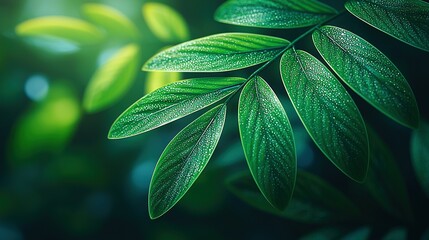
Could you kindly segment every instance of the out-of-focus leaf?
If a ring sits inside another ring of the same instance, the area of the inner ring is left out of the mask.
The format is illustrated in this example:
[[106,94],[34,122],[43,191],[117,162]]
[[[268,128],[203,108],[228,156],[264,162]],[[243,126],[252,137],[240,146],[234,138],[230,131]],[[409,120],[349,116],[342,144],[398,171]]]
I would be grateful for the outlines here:
[[33,106],[18,119],[12,132],[12,137],[10,143],[10,154],[11,160],[18,164],[23,160],[30,160],[35,156],[41,153],[49,153],[61,151],[67,143],[70,138],[73,134],[81,115],[79,105],[75,95],[71,92],[67,86],[59,85],[52,85],[46,98],[40,102],[38,102]]
[[406,240],[407,238],[407,230],[404,228],[396,228],[391,230],[381,239],[384,240]]
[[189,39],[189,31],[186,23],[184,19],[177,11],[170,7],[166,5],[161,3],[150,2],[144,4],[142,8],[142,13],[145,20],[149,28],[160,40],[168,42],[180,42],[185,41]]
[[216,102],[233,93],[245,79],[234,77],[225,77],[221,78],[198,78],[180,81],[170,84],[155,91],[145,96],[136,102],[123,112],[113,124],[109,133],[109,138],[115,139],[128,137],[143,133],[164,125],[202,109]]
[[412,212],[405,183],[405,182],[390,150],[377,134],[372,129],[368,127],[368,133],[370,144],[370,166],[367,178],[365,182],[365,185],[371,194],[384,209],[391,214],[399,219],[410,221],[412,218]]
[[226,115],[226,105],[222,104],[210,110],[194,121],[177,134],[175,138],[170,142],[162,154],[155,168],[152,178],[149,190],[149,214],[152,219],[160,217],[173,207],[185,194],[196,180],[206,166],[214,151],[221,135]]
[[280,210],[285,209],[289,202],[295,185],[297,166],[295,146],[292,129],[286,113],[274,92],[266,82],[261,77],[256,76],[245,85],[240,96],[238,112],[239,127],[241,140],[249,168],[256,183],[262,194],[272,206]]
[[60,16],[46,16],[48,17],[43,17],[31,19],[19,24],[16,28],[16,33],[21,36],[37,36],[58,38],[82,45],[87,44],[94,44],[98,42],[104,38],[103,34],[98,28],[91,24],[85,21],[73,18]]
[[414,170],[422,188],[425,192],[429,198],[429,137],[429,125],[426,121],[421,124],[420,128],[414,131],[412,136],[411,145],[411,150],[412,162]]
[[225,23],[246,26],[268,28],[296,28],[314,25],[328,19],[337,13],[337,11],[331,7],[315,0],[258,0],[230,0],[219,7],[215,14],[215,20]]
[[196,72],[216,72],[234,70],[248,67],[268,61],[281,52],[283,48],[289,45],[289,41],[280,38],[257,34],[241,33],[223,33],[209,36],[189,41],[178,45],[163,51],[157,54],[145,63],[143,70],[150,71]]
[[227,182],[229,189],[242,200],[252,206],[260,210],[279,216],[300,222],[313,223],[321,223],[334,222],[357,219],[360,216],[357,207],[342,193],[318,177],[309,173],[302,171],[298,171],[298,176],[293,196],[287,208],[283,211],[278,211],[267,203],[257,187],[250,173],[246,171],[230,178]]
[[133,82],[138,71],[139,61],[139,47],[134,44],[130,44],[122,48],[95,72],[89,83],[84,96],[83,105],[86,111],[91,112],[99,111],[108,107],[120,99],[126,92]]
[[369,239],[371,231],[372,230],[368,227],[364,227],[360,228],[347,234],[340,238],[342,240],[365,240]]
[[342,229],[334,228],[322,228],[310,233],[303,236],[298,239],[301,240],[336,240],[342,235],[343,231]]
[[177,72],[148,72],[147,75],[145,85],[145,89],[146,93],[149,93],[154,91],[166,85],[177,81],[181,79],[182,75],[181,73]]
[[95,24],[105,29],[110,33],[115,36],[127,38],[133,38],[135,39],[139,37],[139,32],[137,28],[131,20],[119,11],[109,6],[103,4],[91,3],[87,3],[82,6],[82,10],[86,17]]
[[365,40],[351,32],[334,26],[324,26],[313,32],[313,41],[317,49],[321,55],[342,80],[358,94],[379,110],[394,120],[406,126],[416,128],[419,123],[419,113],[415,97],[405,78],[392,62],[382,53],[376,48]]
[[242,145],[240,141],[235,141],[229,145],[224,149],[223,149],[212,163],[211,166],[215,168],[226,168],[239,163],[241,162],[244,163],[245,155],[244,157]]
[[355,181],[362,182],[365,178],[367,173],[369,160],[368,141],[365,125],[361,115],[353,100],[341,84],[329,70],[319,61],[314,57],[306,52],[299,50],[291,49],[286,51],[281,60],[280,69],[283,82],[291,100],[299,116],[305,127],[316,144],[329,160],[344,173]]
[[347,10],[358,18],[370,25],[414,47],[427,51],[429,51],[429,3],[419,0],[350,0],[345,5]]

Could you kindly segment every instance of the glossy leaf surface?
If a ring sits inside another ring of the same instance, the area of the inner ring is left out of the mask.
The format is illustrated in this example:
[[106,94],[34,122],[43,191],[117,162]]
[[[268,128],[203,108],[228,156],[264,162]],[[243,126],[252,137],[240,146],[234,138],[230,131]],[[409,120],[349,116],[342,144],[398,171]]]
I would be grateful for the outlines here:
[[177,72],[148,72],[147,75],[145,82],[145,92],[148,93],[152,92],[166,85],[177,81],[181,79],[182,75],[181,73]]
[[392,62],[382,53],[372,45],[360,37],[349,31],[333,26],[324,26],[313,33],[313,41],[318,51],[330,66],[344,82],[363,98],[383,113],[400,123],[406,126],[413,127],[417,127],[419,123],[419,113],[415,97],[405,78]]
[[143,70],[152,71],[157,70],[162,71],[195,72],[216,72],[234,70],[249,67],[270,60],[284,48],[289,44],[289,41],[279,38],[263,35],[244,33],[226,33],[222,34],[217,34],[194,40],[178,45],[163,51],[154,56],[144,65]]
[[250,205],[262,211],[299,222],[312,223],[323,223],[341,221],[351,219],[355,219],[359,216],[359,212],[356,206],[342,193],[326,182],[315,175],[302,171],[298,171],[296,186],[291,200],[287,208],[282,211],[277,210],[267,203],[253,180],[251,175],[246,171],[230,178],[227,183],[230,190],[239,198]]
[[294,106],[305,127],[316,144],[321,150],[331,161],[336,166],[348,176],[356,181],[361,182],[364,180],[367,173],[369,156],[368,149],[368,142],[366,130],[362,117],[353,100],[333,74],[318,60],[306,52],[294,49],[290,49],[282,56],[281,63],[281,74],[285,87]]
[[139,62],[139,47],[133,43],[118,50],[118,52],[112,56],[109,60],[98,69],[92,77],[86,90],[83,102],[85,110],[89,112],[96,112],[108,107],[120,99],[130,87],[138,72]]
[[196,180],[205,167],[214,151],[222,132],[226,114],[226,105],[219,105],[201,116],[186,127],[180,132],[176,136],[168,145],[162,154],[153,173],[149,191],[149,214],[152,219],[158,218],[174,206],[184,195]]
[[168,42],[180,42],[185,41],[189,39],[189,31],[186,23],[184,19],[177,11],[170,7],[161,3],[149,2],[144,4],[142,10],[143,16],[150,30],[161,40]]
[[429,3],[419,0],[350,0],[345,5],[346,9],[351,13],[363,21],[372,26],[414,47],[427,51],[429,51]]
[[234,92],[245,79],[233,77],[225,77],[223,78],[200,78],[185,80],[173,83],[159,89],[145,96],[136,102],[121,114],[111,127],[109,134],[109,138],[113,139],[129,137],[135,135],[143,133],[161,126],[188,115],[216,102]]
[[262,193],[271,205],[282,211],[287,205],[292,195],[295,184],[297,167],[295,146],[292,129],[288,119],[286,113],[276,95],[266,82],[261,77],[256,76],[245,85],[240,96],[238,112],[239,127],[241,140],[248,165],[256,183]]
[[246,26],[268,28],[296,28],[314,25],[324,21],[336,14],[336,10],[318,1],[312,0],[230,0],[219,7],[215,14],[215,20],[225,23]]
[[427,122],[423,122],[420,127],[420,128],[414,131],[412,136],[411,145],[411,150],[412,162],[417,178],[419,181],[421,186],[429,198],[429,137],[429,125]]
[[83,5],[82,10],[85,16],[92,22],[97,25],[102,27],[112,34],[116,36],[127,38],[136,38],[139,36],[139,32],[137,28],[131,20],[123,14],[117,10],[109,6],[103,4],[91,3],[87,3]]
[[99,42],[103,38],[103,34],[98,28],[91,24],[85,21],[73,18],[60,16],[49,16],[45,17],[42,17],[31,19],[19,24],[16,28],[16,33],[21,36],[25,36],[48,37],[57,38],[65,40],[72,42],[76,44],[93,44]]
[[412,211],[404,178],[401,173],[400,169],[396,163],[392,153],[389,148],[377,134],[375,131],[368,127],[368,132],[370,144],[370,166],[367,179],[366,178],[365,185],[370,193],[381,206],[390,214],[402,220],[411,221],[413,217]]

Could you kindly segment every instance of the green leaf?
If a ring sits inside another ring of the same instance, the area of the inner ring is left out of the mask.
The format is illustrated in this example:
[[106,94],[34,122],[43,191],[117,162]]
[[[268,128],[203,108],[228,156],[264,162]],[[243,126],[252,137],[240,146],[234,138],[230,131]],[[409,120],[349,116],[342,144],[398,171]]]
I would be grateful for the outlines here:
[[310,233],[303,236],[298,239],[300,240],[337,240],[342,234],[344,230],[340,228],[326,227],[324,228],[322,228]]
[[111,127],[109,134],[109,138],[114,139],[129,137],[146,132],[181,118],[206,107],[218,101],[231,94],[239,88],[240,84],[246,79],[234,77],[224,77],[222,78],[200,78],[185,80],[173,83],[159,89],[145,96],[136,102],[121,114]]
[[230,0],[219,7],[215,14],[215,19],[220,22],[237,25],[254,27],[271,28],[297,28],[315,25],[328,19],[337,13],[337,11],[329,6],[315,0]]
[[370,25],[410,45],[425,51],[429,51],[429,3],[418,0],[351,0],[345,4],[346,9],[355,16]]
[[309,134],[320,149],[332,163],[336,166],[344,173],[355,181],[361,182],[365,179],[368,168],[369,156],[367,135],[365,125],[359,111],[356,106],[353,100],[333,74],[318,60],[306,52],[294,49],[290,49],[282,56],[280,69],[284,85],[299,116]]
[[12,131],[12,136],[10,142],[10,156],[13,163],[18,165],[28,160],[37,159],[36,156],[43,153],[57,153],[62,151],[72,136],[80,119],[81,115],[78,101],[74,93],[70,91],[70,87],[64,84],[54,83],[50,88],[47,97],[40,102],[36,103],[18,119]]
[[[391,229],[382,239],[383,240],[406,240],[407,238],[407,231],[406,229],[402,227],[398,227],[398,228]],[[422,237],[421,239],[426,239]]]
[[226,113],[226,105],[222,104],[212,109],[194,121],[182,130],[168,145],[162,154],[155,168],[151,181],[149,191],[149,214],[152,219],[158,218],[172,208],[185,194],[196,180],[206,166],[214,151],[220,137],[224,125]]
[[420,128],[414,131],[412,136],[411,143],[411,150],[412,162],[418,181],[428,197],[429,197],[429,137],[429,125],[427,122],[423,122],[420,127]]
[[406,126],[416,128],[419,123],[419,113],[415,97],[405,78],[392,62],[382,53],[372,45],[363,39],[349,31],[333,26],[324,26],[313,33],[313,41],[318,51],[330,66],[345,83],[368,102],[385,114],[396,121]]
[[177,72],[148,72],[147,75],[145,83],[145,92],[148,93],[152,92],[166,85],[177,81],[181,79],[182,75],[181,73]]
[[375,199],[387,212],[401,220],[411,221],[413,217],[412,211],[405,182],[400,170],[396,163],[392,153],[389,148],[377,134],[375,131],[368,127],[368,133],[370,145],[370,167],[368,172],[368,176],[365,182],[366,187]]
[[103,4],[91,3],[87,3],[82,6],[82,10],[84,14],[89,20],[105,29],[110,33],[116,36],[127,38],[132,38],[137,39],[139,36],[139,31],[130,19],[123,14],[119,11],[109,6]]
[[194,40],[178,45],[163,51],[154,56],[144,65],[143,70],[151,71],[158,70],[163,71],[196,72],[214,72],[234,70],[249,67],[270,60],[282,51],[282,49],[289,45],[289,41],[279,38],[263,35],[244,33],[225,33],[223,34],[217,34]]
[[342,240],[366,240],[370,238],[371,229],[368,227],[362,227],[358,229],[347,234],[340,238]]
[[122,48],[95,72],[89,83],[84,96],[83,105],[86,111],[91,112],[99,111],[110,106],[121,98],[129,88],[135,78],[138,71],[139,59],[139,47],[134,44],[130,44]]
[[176,11],[172,8],[164,4],[160,3],[151,2],[149,3],[145,3],[142,8],[142,13],[145,20],[149,28],[153,33],[156,36],[161,40],[167,42],[180,42],[185,41],[189,39],[189,31],[186,23],[183,17]]
[[355,205],[342,193],[326,182],[315,175],[302,171],[298,171],[298,176],[293,196],[287,208],[281,212],[269,205],[262,195],[248,171],[246,171],[228,179],[227,186],[235,195],[248,204],[262,211],[299,222],[312,223],[322,223],[343,221],[348,219],[355,220],[359,215],[359,211]]
[[19,24],[16,28],[16,33],[21,36],[33,36],[58,38],[60,39],[67,40],[76,44],[93,44],[98,42],[103,39],[103,33],[97,28],[93,25],[85,21],[73,18],[60,16],[49,16],[47,17],[43,17],[31,19]]
[[279,210],[283,210],[288,204],[292,195],[295,184],[297,167],[295,146],[292,129],[288,119],[286,113],[276,95],[266,82],[261,77],[257,76],[249,81],[244,87],[240,96],[238,114],[239,127],[241,140],[248,165],[255,181],[261,192],[270,204]]

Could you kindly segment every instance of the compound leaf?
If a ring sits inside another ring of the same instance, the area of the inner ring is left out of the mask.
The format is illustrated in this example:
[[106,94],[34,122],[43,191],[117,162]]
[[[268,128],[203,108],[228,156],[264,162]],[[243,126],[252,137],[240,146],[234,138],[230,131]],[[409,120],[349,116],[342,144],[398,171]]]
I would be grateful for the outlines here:
[[297,176],[296,186],[291,200],[286,210],[280,211],[274,208],[268,203],[260,192],[254,181],[248,171],[233,176],[227,180],[227,186],[235,195],[248,204],[262,211],[299,222],[312,223],[323,223],[347,220],[353,220],[359,217],[359,211],[355,205],[341,192],[317,176],[307,172],[299,170]]
[[83,5],[82,10],[88,19],[99,26],[103,27],[105,29],[110,33],[120,37],[130,37],[135,39],[139,37],[139,32],[137,28],[131,20],[119,11],[109,6],[103,4],[91,3],[87,3]]
[[72,42],[76,44],[93,44],[98,42],[103,39],[103,34],[98,28],[91,24],[85,21],[73,18],[60,16],[49,16],[45,17],[42,17],[31,19],[19,24],[16,28],[16,33],[21,36],[29,36],[58,38]]
[[129,137],[146,132],[188,115],[218,101],[234,92],[245,79],[234,77],[230,77],[214,78],[199,78],[184,80],[167,85],[145,96],[133,104],[119,116],[112,126],[109,133],[109,138],[114,139]]
[[145,20],[149,28],[156,37],[163,41],[168,42],[180,42],[185,41],[189,39],[189,31],[186,23],[184,19],[177,11],[170,7],[166,5],[161,3],[150,2],[144,4],[142,8],[142,13]]
[[340,83],[330,71],[319,61],[311,55],[303,51],[290,49],[282,56],[280,69],[284,85],[297,112],[306,129],[316,144],[329,160],[343,172],[355,181],[362,182],[367,174],[369,158],[368,143],[368,139],[364,122],[360,113],[351,97]]
[[421,49],[425,51],[429,51],[429,3],[419,0],[350,0],[345,5],[346,9],[355,16],[370,25],[414,47]]
[[266,82],[261,77],[256,76],[245,85],[240,96],[238,112],[239,127],[241,139],[245,155],[251,172],[261,192],[271,205],[280,210],[283,210],[289,202],[295,185],[297,164],[295,147],[292,129],[288,119],[286,113],[276,95]]
[[263,35],[244,33],[223,33],[209,36],[183,43],[163,51],[157,54],[153,57],[144,65],[143,70],[152,71],[194,72],[214,72],[234,70],[249,67],[270,60],[282,51],[282,49],[289,45],[289,41],[279,38]]
[[138,71],[139,59],[139,47],[134,44],[130,44],[120,49],[120,50],[115,54],[103,65],[95,72],[90,81],[85,93],[83,103],[85,110],[89,112],[96,112],[108,107],[122,97],[129,88],[135,78]]
[[415,128],[419,125],[419,113],[415,97],[405,78],[392,62],[382,53],[372,45],[363,39],[351,32],[334,26],[324,26],[313,33],[313,41],[318,51],[330,66],[344,82],[367,101],[382,112],[403,125]]
[[149,214],[152,219],[158,218],[172,208],[185,194],[196,180],[203,170],[211,157],[220,138],[225,120],[226,112],[226,105],[223,104],[211,109],[186,127],[170,142],[162,154],[155,168],[151,181],[149,191]]
[[318,1],[312,0],[236,0],[230,0],[219,7],[215,14],[215,19],[220,22],[237,25],[246,26],[266,28],[296,28],[314,25],[328,19],[337,13],[336,10]]
[[429,125],[427,122],[423,122],[420,127],[420,128],[414,131],[412,136],[411,145],[411,150],[412,162],[417,178],[419,181],[421,186],[429,198],[429,137]]

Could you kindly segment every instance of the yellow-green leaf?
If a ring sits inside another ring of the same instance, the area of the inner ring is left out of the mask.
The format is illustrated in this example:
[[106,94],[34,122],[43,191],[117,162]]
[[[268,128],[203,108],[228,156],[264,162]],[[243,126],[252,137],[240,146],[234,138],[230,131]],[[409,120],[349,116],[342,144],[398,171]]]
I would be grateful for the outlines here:
[[83,5],[82,10],[89,20],[95,24],[105,29],[110,33],[116,36],[125,37],[138,38],[139,32],[137,28],[131,20],[119,11],[109,6],[103,4],[91,3],[87,3]]
[[148,71],[145,85],[145,89],[146,93],[149,93],[154,91],[166,85],[177,81],[181,79],[182,75],[182,73],[178,72],[149,72]]
[[78,19],[68,17],[60,16],[46,16],[48,17],[43,17],[31,19],[19,24],[16,28],[16,33],[21,36],[25,36],[48,37],[58,38],[72,42],[76,44],[93,44],[99,42],[103,37],[103,33],[95,26],[85,21]]
[[143,16],[149,28],[153,33],[157,37],[161,40],[167,42],[185,41],[189,39],[189,31],[186,23],[184,19],[177,11],[166,5],[161,3],[156,3],[153,2],[149,3],[144,3],[142,10]]
[[129,44],[121,49],[114,55],[103,65],[98,69],[91,79],[85,93],[83,103],[85,110],[89,112],[95,112],[108,107],[119,99],[128,89],[132,83],[138,71],[139,61],[138,52],[139,54],[139,47],[134,44]]

